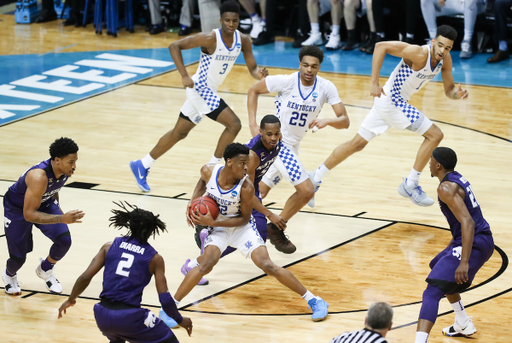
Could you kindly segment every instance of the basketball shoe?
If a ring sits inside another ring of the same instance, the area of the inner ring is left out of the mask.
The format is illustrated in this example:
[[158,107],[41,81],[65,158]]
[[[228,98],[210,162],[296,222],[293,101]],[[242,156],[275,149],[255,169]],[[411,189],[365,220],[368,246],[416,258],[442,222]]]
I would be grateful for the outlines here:
[[340,49],[341,47],[340,35],[339,34],[335,35],[336,34],[331,34],[329,37],[328,43],[325,45],[326,49],[331,51]]
[[40,257],[40,263],[36,269],[36,272],[37,276],[45,281],[46,288],[52,293],[56,293],[58,294],[62,293],[63,289],[60,283],[53,272],[53,269],[49,269],[48,271],[43,271],[41,267],[43,261]]
[[398,188],[398,193],[405,198],[409,198],[413,203],[419,206],[423,206],[424,207],[433,205],[434,201],[432,198],[428,197],[419,185],[418,182],[415,182],[413,187],[407,187],[407,177],[403,181]]
[[323,320],[327,317],[329,304],[319,297],[312,299],[308,301],[308,309],[311,308],[313,312],[312,317],[311,317],[313,321],[321,321]]
[[318,46],[323,44],[322,33],[320,32],[316,33],[310,33],[310,37],[301,44],[303,46],[307,46],[316,45]]
[[160,319],[170,328],[174,328],[180,325],[172,318],[162,309],[160,309],[159,316]]
[[272,223],[268,223],[267,226],[268,237],[271,243],[275,246],[276,250],[277,250],[286,254],[290,254],[296,251],[296,247],[287,237],[282,230],[278,229],[276,225]]
[[[308,175],[312,182],[314,186],[314,193],[316,193],[319,189],[320,186],[322,182],[321,181],[317,182],[314,181],[315,170],[311,172],[308,172]],[[309,200],[308,205],[309,206],[312,208],[316,207],[315,206],[315,195],[313,195],[313,197]]]
[[250,33],[250,37],[254,39],[257,39],[259,35],[264,29],[265,25],[259,16],[257,17],[259,18],[252,20],[252,28]]
[[[193,268],[189,268],[188,265],[190,261],[190,259],[187,259],[183,266],[181,267],[181,271],[183,275],[185,275],[189,273]],[[198,281],[198,285],[208,285],[209,281],[207,279],[201,278],[199,282]]]
[[141,190],[145,192],[149,192],[150,188],[148,184],[146,179],[149,172],[149,167],[148,169],[144,168],[144,166],[141,160],[134,160],[136,161],[131,161],[129,164],[132,172],[136,180],[136,182],[138,186]]
[[11,276],[7,275],[6,271],[5,270],[2,278],[5,286],[5,293],[9,295],[21,295],[22,292],[17,280],[17,275]]
[[442,331],[443,335],[452,337],[453,336],[463,336],[467,337],[472,335],[477,332],[476,328],[472,322],[472,317],[468,317],[465,322],[464,324],[458,324],[456,320],[455,322],[452,326],[444,328]]
[[473,55],[471,47],[471,42],[467,41],[463,41],[462,43],[461,41],[461,47],[460,58],[463,59],[469,59],[473,57]]

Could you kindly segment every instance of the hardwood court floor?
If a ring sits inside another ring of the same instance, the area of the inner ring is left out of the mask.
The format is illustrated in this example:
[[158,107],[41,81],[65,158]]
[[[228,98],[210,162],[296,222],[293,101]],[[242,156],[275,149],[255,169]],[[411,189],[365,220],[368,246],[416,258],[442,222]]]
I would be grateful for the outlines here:
[[[288,233],[299,250],[293,255],[283,255],[268,245],[271,256],[279,265],[286,266],[311,290],[329,301],[331,313],[326,321],[314,324],[310,319],[304,301],[261,272],[237,253],[224,258],[208,277],[210,285],[196,288],[182,301],[183,313],[194,321],[194,333],[190,339],[181,328],[175,331],[181,342],[327,342],[340,332],[362,328],[368,305],[377,300],[389,301],[395,308],[394,330],[387,334],[390,342],[412,342],[429,260],[450,241],[445,220],[437,206],[421,208],[400,197],[396,190],[403,176],[408,174],[421,139],[410,133],[392,130],[327,174],[316,198],[316,209],[306,208],[290,221]],[[74,243],[66,258],[58,264],[56,272],[66,294],[102,244],[118,234],[107,226],[112,200],[125,200],[161,214],[170,232],[156,239],[154,245],[165,258],[170,292],[174,293],[183,277],[179,270],[185,259],[195,257],[197,249],[183,217],[186,203],[197,181],[200,166],[209,160],[222,127],[206,119],[182,142],[155,164],[148,179],[153,191],[147,196],[138,191],[128,167],[128,161],[143,157],[175,122],[185,96],[178,72],[170,73],[106,93],[0,128],[0,195],[29,167],[47,157],[48,146],[56,137],[69,136],[76,140],[80,147],[77,171],[71,181],[97,184],[92,189],[66,188],[60,194],[63,210],[82,209],[87,213],[83,223],[70,225]],[[470,180],[502,254],[497,251],[477,276],[472,289],[462,295],[479,332],[472,337],[475,342],[508,342],[512,333],[510,327],[511,288],[512,278],[507,257],[512,255],[510,192],[512,185],[512,128],[510,102],[512,90],[505,88],[469,86],[470,99],[463,103],[444,98],[442,84],[433,82],[410,101],[439,125],[445,135],[442,145],[452,147],[459,155],[458,170]],[[84,295],[62,320],[56,320],[57,310],[65,297],[47,294],[42,281],[33,274],[39,258],[46,255],[51,242],[34,229],[35,247],[19,274],[25,298],[0,295],[3,342],[105,342],[95,324],[92,309],[101,289],[101,274],[96,277]],[[60,51],[81,51],[165,47],[176,38],[176,33],[151,37],[142,31],[132,35],[122,32],[119,38],[95,36],[91,25],[88,29],[64,28],[57,24],[14,26],[10,16],[0,16],[0,31],[5,33],[0,44],[0,54],[43,53],[65,48]],[[336,84],[350,116],[351,128],[341,131],[328,128],[307,136],[302,143],[301,159],[309,171],[319,166],[336,145],[353,137],[373,102],[369,95],[369,77],[321,73]],[[255,82],[242,66],[236,65],[220,91],[225,100],[242,119],[243,128],[236,140],[245,143],[250,137],[247,123],[246,90]],[[451,308],[444,299],[429,342],[460,342],[464,339],[443,337],[439,331],[453,322]],[[279,184],[264,201],[278,212],[293,190],[289,184]],[[154,286],[150,284],[142,301],[157,313],[159,306]],[[274,112],[272,96],[260,98],[258,116]],[[430,178],[426,169],[421,180],[424,190],[433,197],[438,182]],[[270,74],[288,73],[292,70],[270,68]],[[333,116],[332,109],[326,105],[321,116]],[[6,244],[0,251],[0,260],[5,261],[7,253]],[[198,65],[191,65],[188,70],[192,74]]]

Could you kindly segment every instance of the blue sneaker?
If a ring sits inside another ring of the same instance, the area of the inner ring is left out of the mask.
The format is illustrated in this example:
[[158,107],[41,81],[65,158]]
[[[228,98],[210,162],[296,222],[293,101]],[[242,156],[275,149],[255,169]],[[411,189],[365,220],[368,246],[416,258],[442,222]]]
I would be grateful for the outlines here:
[[166,314],[166,313],[162,308],[159,313],[159,318],[170,328],[174,328],[180,325],[172,318]]
[[145,192],[149,192],[150,188],[148,184],[147,183],[146,179],[149,172],[149,167],[148,169],[144,168],[144,167],[141,160],[134,160],[136,161],[131,161],[129,165],[130,165],[131,170],[136,180],[138,186],[141,190]]
[[312,317],[311,317],[313,321],[320,321],[324,320],[327,316],[328,312],[328,303],[326,303],[323,299],[319,298],[314,298],[308,301],[308,309],[311,308],[313,312]]

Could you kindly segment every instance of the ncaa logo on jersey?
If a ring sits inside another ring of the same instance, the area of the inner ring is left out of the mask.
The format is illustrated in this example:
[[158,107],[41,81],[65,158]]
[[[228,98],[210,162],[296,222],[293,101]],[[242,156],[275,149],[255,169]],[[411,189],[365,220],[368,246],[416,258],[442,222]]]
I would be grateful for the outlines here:
[[313,102],[317,102],[316,101],[318,97],[319,96],[317,92],[313,92],[312,94],[313,100]]
[[261,152],[260,157],[262,160],[264,158],[265,154],[265,152]]
[[231,194],[232,197],[236,197],[237,196],[237,192],[236,191],[232,191]]

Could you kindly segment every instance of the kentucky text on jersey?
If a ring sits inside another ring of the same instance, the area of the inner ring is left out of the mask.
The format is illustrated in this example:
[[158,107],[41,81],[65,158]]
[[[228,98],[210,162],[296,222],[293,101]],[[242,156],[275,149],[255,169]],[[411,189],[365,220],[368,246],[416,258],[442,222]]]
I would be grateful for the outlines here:
[[137,245],[125,242],[122,242],[119,247],[130,251],[133,252],[138,253],[142,255],[144,254],[145,248],[143,248]]
[[217,197],[215,194],[209,193],[208,194],[209,196],[213,198],[217,203],[219,205],[223,205],[227,206],[234,205],[238,204],[238,201],[235,196],[235,200],[232,201],[225,199]]
[[215,58],[215,60],[231,62],[231,61],[235,61],[237,59],[238,55],[233,56],[227,55],[216,55]]
[[287,107],[295,110],[309,112],[313,112],[315,111],[317,107],[315,106],[311,106],[298,104],[290,101],[288,101]]
[[431,74],[427,75],[420,73],[417,75],[415,76],[419,79],[422,79],[431,80],[437,76],[437,74]]

